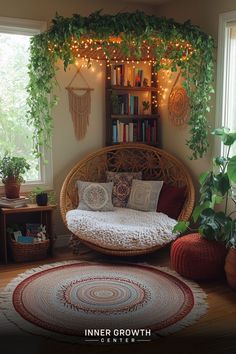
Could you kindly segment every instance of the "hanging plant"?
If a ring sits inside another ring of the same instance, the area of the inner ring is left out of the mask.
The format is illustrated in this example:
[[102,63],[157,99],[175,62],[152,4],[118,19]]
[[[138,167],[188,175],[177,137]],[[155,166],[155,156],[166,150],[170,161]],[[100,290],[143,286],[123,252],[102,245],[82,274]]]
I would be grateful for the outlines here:
[[106,60],[108,64],[112,60],[137,61],[141,60],[150,62],[157,71],[161,69],[169,69],[175,72],[179,67],[182,75],[185,79],[184,85],[190,101],[191,116],[189,121],[190,137],[186,143],[192,151],[192,158],[202,157],[208,147],[208,124],[207,115],[210,110],[209,104],[210,96],[213,91],[212,85],[213,71],[213,50],[214,46],[213,39],[188,21],[183,24],[176,23],[171,19],[161,18],[150,16],[138,11],[134,13],[119,13],[115,15],[103,15],[98,11],[85,18],[76,13],[70,18],[65,18],[57,15],[52,21],[52,25],[49,30],[33,37],[31,41],[31,58],[29,66],[29,73],[30,79],[28,87],[29,96],[28,100],[29,110],[28,119],[35,127],[34,141],[35,153],[39,154],[39,146],[49,142],[53,126],[52,122],[51,111],[57,100],[52,94],[55,84],[56,63],[59,59],[63,61],[65,69],[79,58],[83,58],[89,67],[93,60]]

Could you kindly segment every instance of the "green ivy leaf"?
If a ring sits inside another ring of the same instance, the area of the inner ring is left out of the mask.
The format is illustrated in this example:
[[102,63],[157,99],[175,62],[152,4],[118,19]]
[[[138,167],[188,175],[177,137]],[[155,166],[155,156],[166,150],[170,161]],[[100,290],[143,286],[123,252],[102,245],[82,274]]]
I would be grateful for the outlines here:
[[203,185],[207,180],[210,176],[211,174],[211,172],[207,171],[205,172],[204,172],[200,175],[199,180],[200,184]]
[[225,165],[223,164],[225,164],[227,160],[226,158],[222,156],[218,156],[218,157],[213,158],[213,163],[217,166],[221,167]]
[[190,223],[187,221],[180,221],[174,226],[173,231],[174,232],[182,233],[186,231]]
[[228,164],[227,169],[228,176],[231,182],[236,183],[236,156],[233,156],[230,160]]
[[223,128],[217,128],[213,130],[211,134],[214,135],[220,136],[224,136],[224,135],[229,133],[230,131],[230,129],[226,127],[221,127]]
[[231,146],[236,140],[236,133],[229,133],[224,135],[222,140],[224,144],[224,145],[229,146]]
[[219,173],[219,174],[214,176],[213,181],[213,185],[216,190],[221,193],[222,196],[224,196],[230,188],[231,187],[228,174],[226,173]]
[[193,221],[196,222],[201,214],[204,210],[209,208],[211,204],[211,202],[209,201],[204,202],[202,205],[200,205],[195,207],[192,215]]

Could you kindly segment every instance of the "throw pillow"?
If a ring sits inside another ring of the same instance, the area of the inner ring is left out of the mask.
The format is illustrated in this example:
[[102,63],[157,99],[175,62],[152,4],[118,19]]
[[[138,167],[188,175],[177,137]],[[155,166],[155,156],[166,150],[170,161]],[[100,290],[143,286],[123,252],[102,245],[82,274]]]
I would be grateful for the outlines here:
[[161,189],[163,184],[163,181],[142,181],[134,179],[132,182],[132,186],[130,195],[128,203],[128,208],[145,211],[156,211],[156,207]]
[[157,212],[161,212],[165,214],[174,219],[178,219],[180,213],[184,204],[186,197],[186,188],[184,187],[178,187],[169,185],[166,183],[164,183],[162,188],[157,206]]
[[117,207],[127,207],[127,205],[129,197],[131,190],[132,181],[134,178],[140,180],[141,180],[142,176],[142,172],[117,172],[107,171],[106,174],[107,182],[112,182],[114,183],[112,193],[112,201],[114,206]]
[[114,209],[112,203],[112,194],[113,182],[107,183],[97,183],[91,182],[77,181],[77,184],[79,196],[79,202],[78,209],[84,210],[97,211],[110,211]]

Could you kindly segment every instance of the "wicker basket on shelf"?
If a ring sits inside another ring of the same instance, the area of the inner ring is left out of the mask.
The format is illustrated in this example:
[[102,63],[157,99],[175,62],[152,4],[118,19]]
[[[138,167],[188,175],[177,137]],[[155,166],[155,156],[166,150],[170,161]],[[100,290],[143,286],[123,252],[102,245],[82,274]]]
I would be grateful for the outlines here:
[[48,253],[49,247],[50,244],[49,239],[44,240],[40,242],[31,244],[20,243],[15,241],[15,240],[10,239],[10,246],[11,252],[13,259],[15,262],[34,261],[40,260],[46,258]]

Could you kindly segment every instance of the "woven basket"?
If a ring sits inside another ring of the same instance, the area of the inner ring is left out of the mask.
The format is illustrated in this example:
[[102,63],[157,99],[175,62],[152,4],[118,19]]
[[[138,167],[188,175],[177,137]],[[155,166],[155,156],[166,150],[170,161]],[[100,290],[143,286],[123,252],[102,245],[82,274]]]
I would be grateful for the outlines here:
[[34,261],[43,259],[47,257],[48,250],[50,244],[48,239],[34,244],[31,244],[19,243],[13,240],[10,240],[10,246],[11,252],[13,259],[15,262]]

